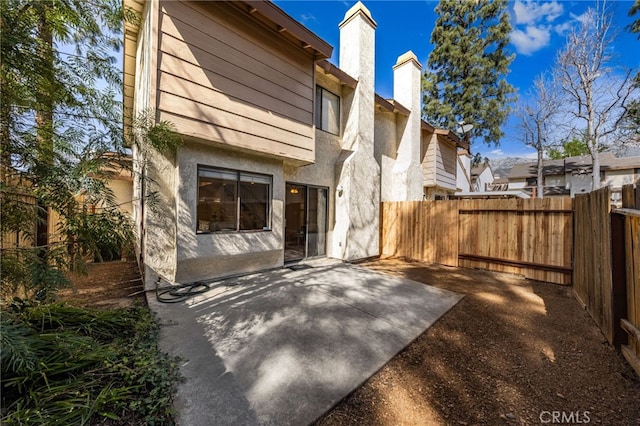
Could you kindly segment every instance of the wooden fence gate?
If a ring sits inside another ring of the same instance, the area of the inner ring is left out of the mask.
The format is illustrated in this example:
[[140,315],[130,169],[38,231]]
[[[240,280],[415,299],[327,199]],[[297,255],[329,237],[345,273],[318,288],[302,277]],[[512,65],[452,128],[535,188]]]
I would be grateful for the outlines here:
[[622,353],[629,363],[640,376],[640,186],[634,188],[631,184],[623,188],[623,195],[622,208],[613,210],[611,215],[613,268],[612,273],[614,293],[613,315],[614,319],[614,344],[620,347]]
[[601,329],[610,343],[614,342],[614,329],[613,304],[615,299],[612,276],[612,254],[610,212],[610,193],[609,188],[603,188],[588,194],[577,195],[574,201],[575,240],[573,284],[574,293]]
[[381,210],[381,256],[386,257],[399,257],[451,266],[473,267],[504,272],[518,273],[532,279],[562,284],[571,284],[571,263],[573,242],[572,199],[566,198],[529,199],[428,201],[416,202],[383,202]]

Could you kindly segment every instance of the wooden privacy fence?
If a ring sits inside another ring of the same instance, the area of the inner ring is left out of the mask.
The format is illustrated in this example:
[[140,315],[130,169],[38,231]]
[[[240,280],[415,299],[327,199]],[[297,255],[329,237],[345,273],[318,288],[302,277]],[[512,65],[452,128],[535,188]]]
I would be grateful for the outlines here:
[[613,317],[614,321],[614,343],[620,347],[622,353],[629,363],[640,376],[640,186],[634,188],[631,184],[623,188],[623,194],[622,209],[614,209],[611,216],[612,236],[612,247],[613,267],[612,272],[614,295]]
[[575,243],[573,285],[574,293],[601,329],[610,343],[614,342],[614,320],[613,316],[614,292],[612,276],[612,254],[610,212],[610,193],[609,188],[603,188],[588,194],[577,195],[574,201],[574,214],[575,228],[574,239]]
[[562,284],[571,284],[572,232],[572,200],[568,198],[550,198],[546,199],[464,200],[408,202],[383,202],[381,210],[381,256],[386,257],[400,257],[451,266],[475,267],[496,271],[518,273],[533,279]]

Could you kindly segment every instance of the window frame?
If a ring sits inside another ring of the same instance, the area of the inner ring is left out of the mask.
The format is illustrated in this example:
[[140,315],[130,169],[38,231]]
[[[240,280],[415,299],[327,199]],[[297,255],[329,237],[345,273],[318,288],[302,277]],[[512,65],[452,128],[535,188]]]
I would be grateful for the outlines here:
[[[314,113],[315,113],[314,120],[314,124],[317,129],[340,137],[341,131],[341,97],[335,93],[316,83],[315,98],[315,103],[316,107]],[[326,92],[336,97],[338,102],[337,103],[337,133],[335,133],[327,129],[322,128],[322,101],[324,97],[321,95]]]
[[[222,234],[239,233],[262,232],[271,232],[273,229],[272,222],[273,200],[273,175],[243,170],[197,164],[196,178],[197,194],[195,202],[195,228],[196,234]],[[200,174],[201,170],[231,174],[232,173],[236,175],[235,186],[235,201],[236,205],[235,230],[228,229],[214,230],[199,230],[198,208],[200,204]],[[262,229],[240,229],[241,217],[241,202],[240,189],[241,177],[244,176],[253,176],[266,178],[269,180],[268,187],[267,201],[266,224]]]

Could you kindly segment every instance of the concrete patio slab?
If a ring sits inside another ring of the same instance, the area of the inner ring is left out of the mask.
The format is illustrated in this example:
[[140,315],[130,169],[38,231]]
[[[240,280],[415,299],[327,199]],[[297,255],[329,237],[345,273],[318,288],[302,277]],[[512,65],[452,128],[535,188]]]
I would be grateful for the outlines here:
[[187,380],[179,386],[176,402],[179,425],[305,425],[315,420],[368,378],[458,302],[462,296],[448,291],[336,261],[323,259],[306,263],[310,268],[295,271],[285,268],[218,282],[209,291],[182,303],[163,304],[150,297],[149,304],[163,323],[161,345],[163,349],[184,359],[180,370]]

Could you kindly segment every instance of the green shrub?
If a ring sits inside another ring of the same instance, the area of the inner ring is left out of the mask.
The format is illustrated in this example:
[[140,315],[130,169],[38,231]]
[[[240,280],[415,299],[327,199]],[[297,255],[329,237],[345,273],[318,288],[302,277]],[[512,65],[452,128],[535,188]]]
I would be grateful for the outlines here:
[[17,301],[1,316],[2,370],[2,424],[28,425],[108,424],[113,421],[129,424],[162,425],[173,424],[172,398],[177,384],[181,379],[177,366],[177,360],[159,351],[157,345],[159,327],[149,310],[141,307],[104,311],[90,310],[62,304],[40,304]]

